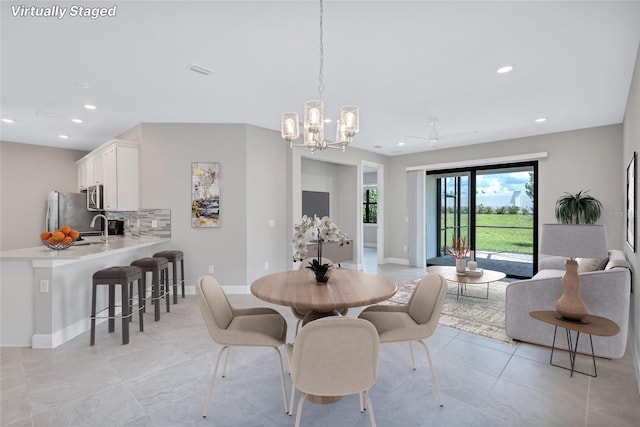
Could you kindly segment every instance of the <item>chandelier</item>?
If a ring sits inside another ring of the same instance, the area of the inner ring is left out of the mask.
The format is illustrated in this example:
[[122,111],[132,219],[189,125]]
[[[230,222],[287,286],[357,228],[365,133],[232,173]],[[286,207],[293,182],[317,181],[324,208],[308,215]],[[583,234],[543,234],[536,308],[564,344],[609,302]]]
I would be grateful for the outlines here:
[[320,55],[319,82],[318,91],[320,100],[306,101],[304,111],[304,144],[293,144],[299,137],[299,117],[297,112],[287,112],[282,114],[281,121],[281,137],[289,142],[290,148],[297,147],[305,147],[310,148],[312,153],[317,150],[323,150],[327,148],[340,149],[344,152],[348,144],[352,142],[353,136],[359,132],[359,114],[358,107],[353,105],[343,106],[338,120],[336,124],[336,141],[324,140],[324,106],[322,100],[322,95],[325,89],[323,81],[323,61],[324,57],[323,38],[323,1],[320,0],[320,40],[319,47]]

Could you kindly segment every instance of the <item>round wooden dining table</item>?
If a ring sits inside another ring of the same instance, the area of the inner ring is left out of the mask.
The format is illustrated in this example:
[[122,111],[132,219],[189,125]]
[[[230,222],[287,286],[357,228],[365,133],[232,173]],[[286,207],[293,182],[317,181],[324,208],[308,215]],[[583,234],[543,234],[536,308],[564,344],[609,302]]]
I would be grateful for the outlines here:
[[373,304],[388,299],[396,293],[397,287],[394,282],[380,275],[358,271],[342,269],[333,270],[328,282],[323,284],[318,284],[312,271],[308,269],[301,269],[267,275],[255,280],[251,285],[251,291],[256,297],[268,302],[309,311],[303,320],[303,324],[317,318],[335,314],[336,310]]
[[[268,302],[308,311],[302,321],[302,325],[319,318],[334,315],[340,315],[338,310],[346,308],[355,307],[373,304],[388,299],[396,293],[397,287],[394,282],[380,275],[352,270],[334,269],[327,283],[320,284],[316,282],[314,273],[307,268],[296,270],[276,273],[261,277],[251,284],[251,292],[258,298]],[[306,399],[318,404],[329,404],[340,400],[341,396],[320,396],[308,395]]]

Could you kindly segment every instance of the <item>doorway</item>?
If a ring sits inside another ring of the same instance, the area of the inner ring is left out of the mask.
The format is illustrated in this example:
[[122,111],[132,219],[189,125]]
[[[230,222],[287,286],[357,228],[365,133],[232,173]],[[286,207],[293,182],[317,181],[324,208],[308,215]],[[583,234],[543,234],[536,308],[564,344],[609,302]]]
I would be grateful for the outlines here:
[[361,206],[362,206],[360,218],[362,226],[362,264],[364,271],[377,271],[377,265],[384,263],[384,203],[384,172],[383,165],[374,162],[362,161],[362,167]]

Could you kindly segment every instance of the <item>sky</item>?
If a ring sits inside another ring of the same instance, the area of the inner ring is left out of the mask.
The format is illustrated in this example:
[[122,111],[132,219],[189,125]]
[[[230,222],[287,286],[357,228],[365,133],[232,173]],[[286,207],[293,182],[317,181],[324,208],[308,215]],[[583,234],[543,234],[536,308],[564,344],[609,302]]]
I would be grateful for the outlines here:
[[529,181],[529,172],[513,172],[508,173],[485,175],[477,174],[476,183],[477,193],[482,194],[511,194],[515,191],[525,191],[525,186]]

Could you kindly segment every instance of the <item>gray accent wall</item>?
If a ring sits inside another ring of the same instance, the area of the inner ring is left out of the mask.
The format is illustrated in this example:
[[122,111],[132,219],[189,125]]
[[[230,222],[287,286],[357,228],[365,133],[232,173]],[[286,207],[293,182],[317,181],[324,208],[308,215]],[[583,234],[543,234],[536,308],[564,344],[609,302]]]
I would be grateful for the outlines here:
[[[286,270],[286,244],[288,240],[285,231],[289,227],[283,222],[286,206],[286,145],[275,132],[247,125],[225,124],[203,124],[145,123],[126,134],[139,135],[140,153],[140,209],[151,209],[159,207],[171,207],[172,247],[184,251],[186,283],[193,285],[200,275],[209,274],[209,266],[213,266],[215,276],[228,292],[246,292],[251,281],[267,272]],[[191,226],[191,162],[220,162],[220,226],[216,228],[195,228]],[[275,227],[269,227],[269,218],[275,219]],[[269,270],[265,270],[265,262],[269,262]]]

